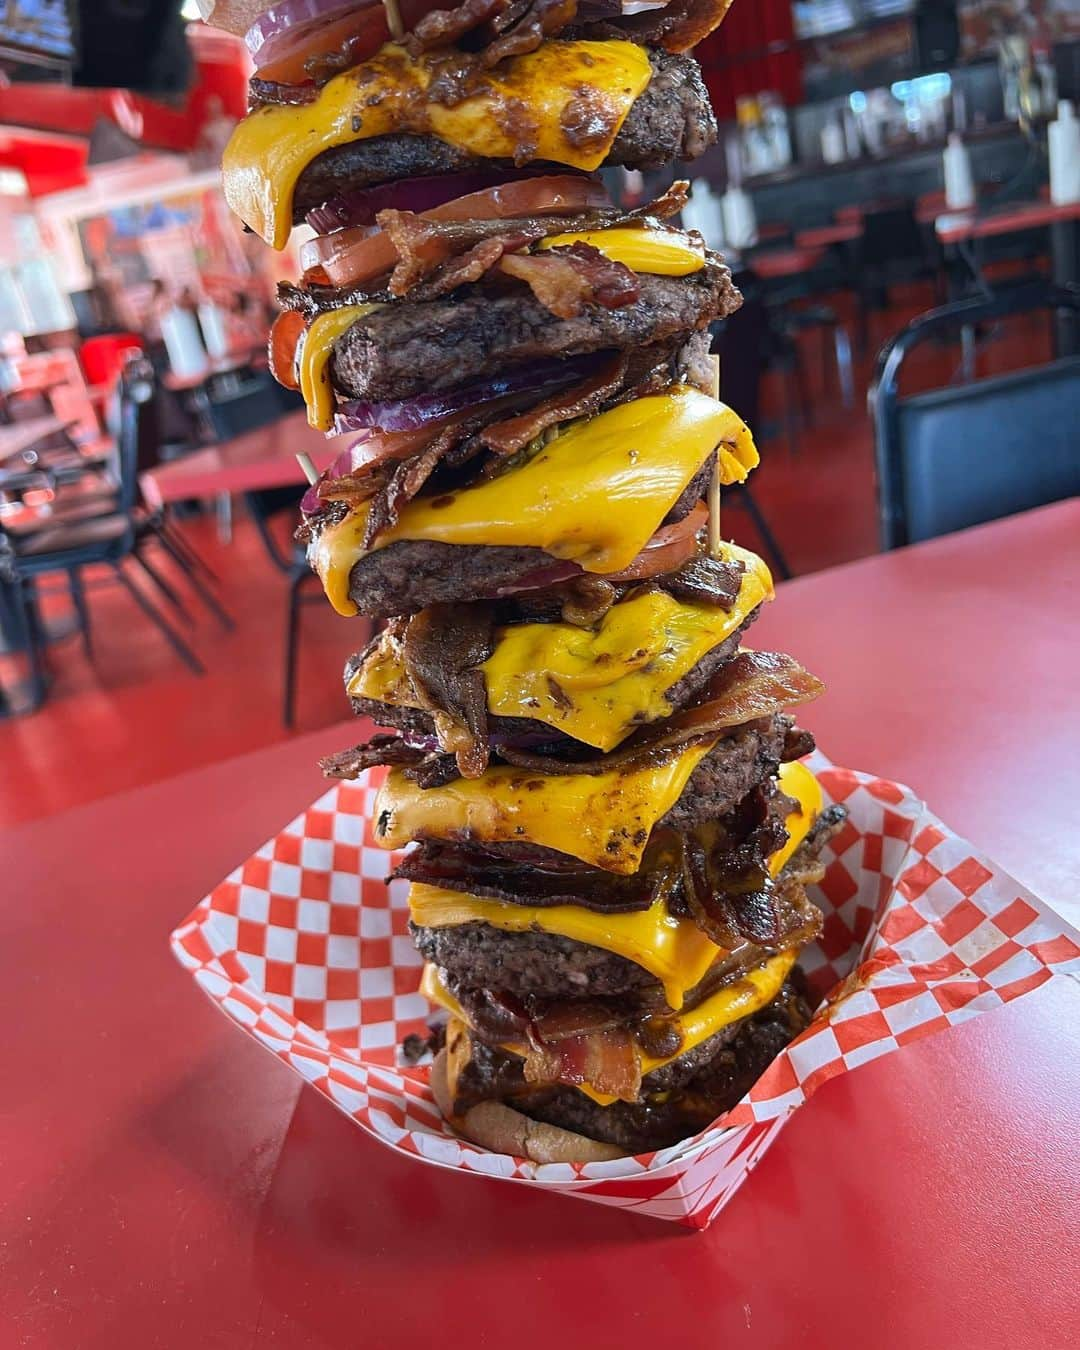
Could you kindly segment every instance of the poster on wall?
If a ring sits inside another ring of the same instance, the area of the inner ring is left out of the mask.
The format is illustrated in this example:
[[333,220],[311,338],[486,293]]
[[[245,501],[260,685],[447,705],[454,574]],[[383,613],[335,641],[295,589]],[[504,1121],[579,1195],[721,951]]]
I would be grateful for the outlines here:
[[77,56],[72,10],[66,0],[0,0],[0,54],[23,62],[71,65]]

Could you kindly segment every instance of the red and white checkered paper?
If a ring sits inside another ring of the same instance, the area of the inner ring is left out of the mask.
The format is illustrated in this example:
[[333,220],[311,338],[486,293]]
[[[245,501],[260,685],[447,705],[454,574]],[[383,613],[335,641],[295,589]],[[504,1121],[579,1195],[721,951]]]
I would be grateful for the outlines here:
[[810,1027],[780,1055],[739,1105],[701,1134],[667,1150],[604,1163],[547,1166],[486,1151],[456,1137],[443,1121],[428,1088],[428,1067],[401,1064],[399,1046],[408,1033],[423,1033],[434,1009],[418,991],[422,963],[409,938],[405,883],[383,884],[391,856],[374,844],[370,820],[379,775],[335,786],[222,882],[171,935],[174,954],[221,1010],[379,1140],[423,1162],[528,1184],[702,1228],[716,1217],[790,1116],[824,1081],[879,1056],[1008,1002],[1064,972],[1080,976],[1080,934],[933,816],[907,787],[835,766],[817,754],[810,761],[829,801],[847,805],[849,821],[828,847],[826,877],[813,896],[826,916],[821,940],[806,950],[800,961],[822,1003]]

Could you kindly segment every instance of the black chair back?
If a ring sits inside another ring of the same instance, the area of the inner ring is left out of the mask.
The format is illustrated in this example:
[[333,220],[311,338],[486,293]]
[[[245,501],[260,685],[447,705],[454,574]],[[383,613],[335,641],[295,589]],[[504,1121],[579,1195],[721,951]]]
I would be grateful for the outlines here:
[[303,408],[304,404],[300,395],[279,385],[268,372],[250,372],[237,384],[227,390],[213,390],[205,408],[217,440],[228,440],[276,421],[288,413]]
[[926,255],[925,237],[916,217],[914,205],[910,202],[869,211],[863,217],[861,241],[858,249],[860,262],[863,266],[888,269],[901,262],[922,261]]
[[1037,285],[990,298],[958,302],[919,317],[883,349],[869,397],[874,421],[881,539],[884,550],[913,543],[1080,494],[1080,451],[1076,437],[1080,419],[1080,356],[1067,357],[1042,366],[900,399],[897,380],[904,360],[919,344],[953,330],[1039,309],[1080,312],[1080,289]]

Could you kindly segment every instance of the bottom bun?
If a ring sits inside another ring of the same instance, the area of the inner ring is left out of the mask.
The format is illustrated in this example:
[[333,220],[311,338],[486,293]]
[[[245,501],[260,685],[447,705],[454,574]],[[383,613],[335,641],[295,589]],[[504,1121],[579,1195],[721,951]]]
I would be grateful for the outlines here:
[[447,1053],[442,1049],[435,1057],[431,1073],[431,1087],[437,1103],[454,1129],[471,1141],[492,1151],[529,1159],[538,1163],[555,1163],[607,1161],[627,1156],[624,1151],[616,1147],[555,1126],[537,1122],[503,1103],[492,1101],[480,1102],[460,1116],[453,1115],[447,1073]]

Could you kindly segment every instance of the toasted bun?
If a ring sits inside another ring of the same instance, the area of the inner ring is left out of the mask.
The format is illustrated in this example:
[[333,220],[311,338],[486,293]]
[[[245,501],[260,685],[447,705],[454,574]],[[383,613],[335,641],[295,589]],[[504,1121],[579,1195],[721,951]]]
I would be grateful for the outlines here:
[[607,1161],[625,1156],[623,1151],[613,1146],[555,1126],[537,1122],[502,1103],[491,1101],[479,1103],[460,1116],[453,1116],[447,1072],[447,1055],[444,1049],[436,1055],[431,1071],[431,1087],[437,1103],[454,1129],[473,1142],[492,1151],[529,1159],[537,1163],[557,1163]]
[[257,17],[273,6],[275,0],[197,0],[202,17],[208,24],[242,37]]

